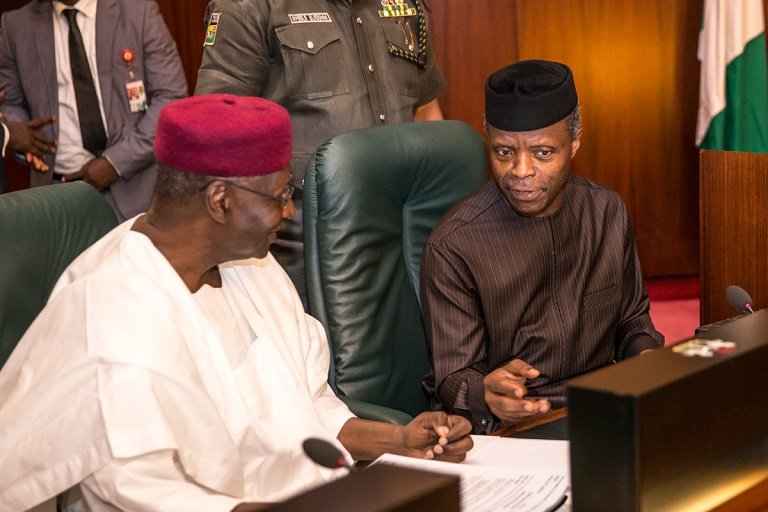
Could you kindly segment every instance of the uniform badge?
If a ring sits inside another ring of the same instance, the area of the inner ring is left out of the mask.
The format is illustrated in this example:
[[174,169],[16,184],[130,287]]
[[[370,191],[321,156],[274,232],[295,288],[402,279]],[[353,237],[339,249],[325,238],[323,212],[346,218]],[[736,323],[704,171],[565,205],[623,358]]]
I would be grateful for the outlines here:
[[419,69],[425,69],[426,63],[427,32],[425,15],[420,0],[411,0],[415,7],[411,7],[403,0],[380,0],[383,10],[379,11],[379,17],[386,18],[412,16],[417,16],[417,27],[411,28],[411,20],[393,20],[385,23],[395,23],[403,29],[404,44],[402,48],[392,42],[387,43],[389,53],[394,56],[402,58],[417,65]]
[[212,12],[206,31],[206,35],[204,43],[204,46],[213,46],[215,42],[219,21],[221,14],[220,12]]
[[413,7],[409,6],[404,0],[381,0],[382,10],[378,11],[378,13],[381,18],[413,16],[417,15],[417,10]]
[[329,14],[324,12],[319,12],[315,13],[308,13],[288,14],[289,19],[291,24],[314,23],[331,23],[332,20]]
[[133,113],[144,112],[148,106],[147,96],[143,80],[142,79],[131,81],[126,83],[126,90],[129,102],[130,110]]

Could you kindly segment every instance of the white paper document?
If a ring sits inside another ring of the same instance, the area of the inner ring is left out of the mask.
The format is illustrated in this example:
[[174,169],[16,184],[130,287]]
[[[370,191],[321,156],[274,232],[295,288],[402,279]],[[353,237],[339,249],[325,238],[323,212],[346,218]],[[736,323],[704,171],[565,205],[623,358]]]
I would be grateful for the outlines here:
[[472,436],[474,447],[468,454],[463,464],[501,466],[516,469],[529,470],[539,470],[557,472],[565,472],[570,482],[569,449],[569,441],[514,438],[507,438],[495,436]]
[[459,475],[461,484],[461,507],[464,512],[500,511],[505,512],[539,512],[565,510],[564,505],[570,485],[568,466],[568,443],[564,441],[549,441],[478,436],[473,436],[475,446],[464,463],[457,464],[385,454],[377,459],[373,464],[386,464],[409,467],[426,471]]

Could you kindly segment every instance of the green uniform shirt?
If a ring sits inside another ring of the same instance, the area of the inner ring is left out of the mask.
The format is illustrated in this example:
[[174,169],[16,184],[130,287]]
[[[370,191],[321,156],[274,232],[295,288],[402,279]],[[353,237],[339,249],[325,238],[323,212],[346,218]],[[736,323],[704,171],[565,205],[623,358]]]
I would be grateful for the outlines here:
[[420,31],[416,0],[213,0],[208,5],[207,17],[208,29],[195,94],[226,93],[261,96],[283,105],[290,112],[294,136],[292,169],[296,184],[300,186],[308,159],[318,146],[337,133],[381,124],[412,121],[415,109],[433,100],[447,82],[435,64],[434,55],[424,17]]

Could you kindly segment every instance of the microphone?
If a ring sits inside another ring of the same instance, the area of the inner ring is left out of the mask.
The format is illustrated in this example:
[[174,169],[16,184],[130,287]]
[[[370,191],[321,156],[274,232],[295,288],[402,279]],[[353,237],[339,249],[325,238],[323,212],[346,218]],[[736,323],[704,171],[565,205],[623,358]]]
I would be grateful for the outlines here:
[[332,469],[344,468],[351,472],[355,469],[349,464],[340,450],[333,444],[325,440],[318,438],[308,438],[302,444],[304,452],[312,461],[321,466]]
[[727,299],[731,307],[732,307],[741,314],[754,314],[753,306],[751,297],[745,290],[738,286],[734,285],[729,285],[726,291]]

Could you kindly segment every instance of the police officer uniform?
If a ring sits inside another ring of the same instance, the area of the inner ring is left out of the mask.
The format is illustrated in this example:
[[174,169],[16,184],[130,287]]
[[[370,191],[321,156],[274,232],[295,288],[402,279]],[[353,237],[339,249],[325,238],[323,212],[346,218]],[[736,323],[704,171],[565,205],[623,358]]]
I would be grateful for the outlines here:
[[[432,101],[445,86],[446,81],[436,65],[422,0],[211,0],[207,10],[207,33],[195,94],[225,92],[240,95],[262,96],[286,107],[291,116],[294,139],[292,166],[295,184],[300,191],[307,161],[318,146],[336,134],[379,124],[412,121],[415,109]],[[297,214],[273,247],[273,252],[304,296],[301,201],[298,195]]]

